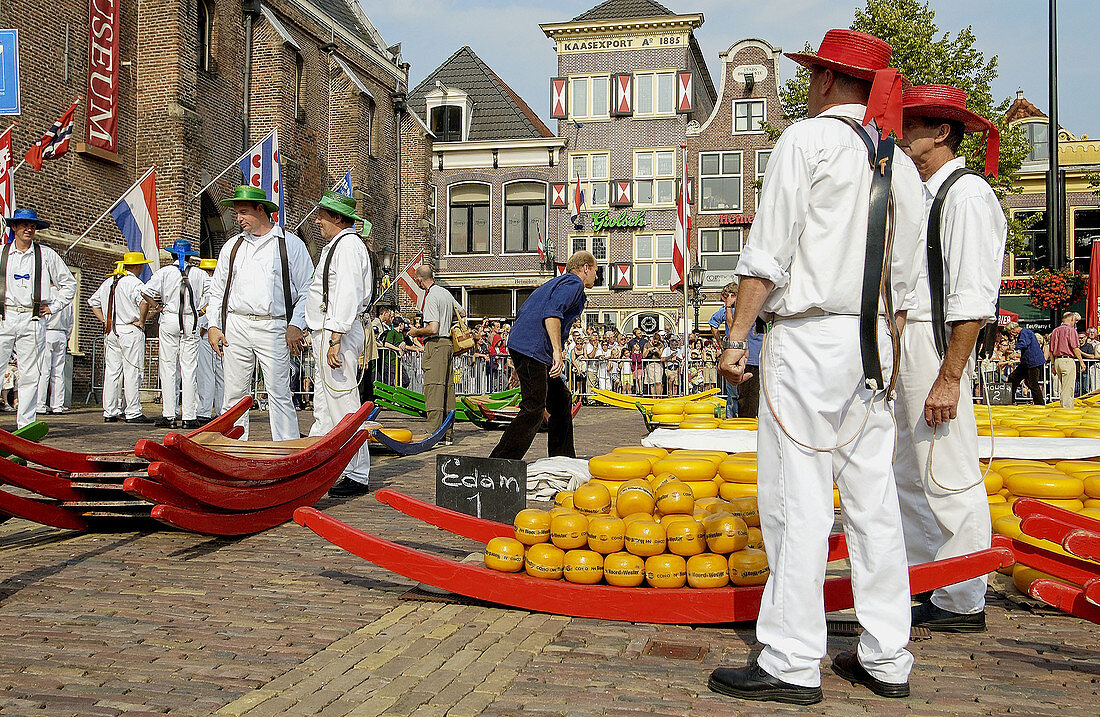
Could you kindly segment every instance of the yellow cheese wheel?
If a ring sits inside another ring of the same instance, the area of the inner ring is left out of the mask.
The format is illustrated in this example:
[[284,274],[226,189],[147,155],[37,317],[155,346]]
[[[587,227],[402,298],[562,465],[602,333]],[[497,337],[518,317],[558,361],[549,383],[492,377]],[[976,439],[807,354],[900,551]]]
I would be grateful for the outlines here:
[[565,553],[560,548],[548,543],[529,546],[527,552],[525,562],[527,574],[532,577],[544,579],[560,579],[563,574],[563,564]]
[[1100,438],[1100,429],[1092,428],[1078,428],[1067,431],[1068,437],[1078,438],[1095,439]]
[[676,476],[681,481],[695,481],[712,480],[717,472],[717,466],[713,461],[703,457],[686,456],[682,457],[670,456],[656,463],[653,470],[654,474],[669,472]]
[[622,587],[635,587],[642,584],[645,579],[645,572],[644,561],[641,557],[625,552],[616,552],[604,557],[603,574],[604,580],[610,585]]
[[692,514],[694,507],[694,498],[687,485],[679,481],[670,481],[661,486],[655,493],[655,500],[656,508],[664,515],[676,514]]
[[605,487],[613,498],[626,481],[615,481],[596,478],[592,478],[587,482],[596,485],[601,485]]
[[684,407],[684,413],[687,415],[701,415],[713,418],[715,415],[715,408],[713,404],[697,401],[688,402]]
[[1026,459],[1004,458],[994,458],[989,461],[989,465],[991,465],[993,470],[996,470],[1004,475],[1004,468],[1021,467],[1033,469],[1043,463],[1040,461]]
[[672,523],[676,521],[695,521],[694,514],[669,514],[665,515],[658,513],[659,517],[655,520],[666,528],[666,534],[667,532],[667,527]]
[[652,513],[655,506],[655,496],[648,482],[643,479],[634,479],[624,483],[618,490],[616,497],[616,509],[623,515],[628,515],[639,512],[646,513]]
[[1020,434],[1018,430],[1014,428],[1006,426],[996,426],[991,429],[988,425],[979,424],[977,427],[977,435],[982,436],[1007,437],[1018,437]]
[[658,473],[651,478],[649,481],[651,487],[655,492],[667,482],[680,480],[676,476],[667,471]]
[[1002,476],[1006,480],[1011,476],[1023,474],[1048,473],[1056,475],[1063,473],[1057,469],[1042,462],[1036,461],[1026,465],[1012,465],[995,468]]
[[711,506],[717,506],[724,507],[725,501],[718,497],[695,498],[695,510],[701,509],[705,510],[709,513],[715,511],[711,510]]
[[1062,460],[1055,463],[1054,467],[1059,470],[1068,474],[1100,472],[1100,461],[1084,460]]
[[638,556],[647,557],[663,553],[666,545],[666,536],[664,527],[655,522],[637,520],[626,525],[624,531],[624,546],[627,552]]
[[500,537],[495,537],[486,545],[485,554],[485,563],[488,568],[504,572],[518,572],[524,568],[524,545],[514,538]]
[[988,495],[987,498],[989,504],[1007,503],[1006,498],[998,494],[994,494],[992,495]]
[[839,490],[836,488],[834,488],[833,493],[833,506],[835,510],[840,510],[841,506],[841,500]]
[[1014,539],[1019,538],[1022,532],[1020,527],[1021,519],[1017,516],[1010,514],[1002,517],[998,518],[992,522],[992,532],[1001,535]]
[[626,527],[633,522],[640,520],[647,522],[653,522],[653,516],[651,513],[640,512],[636,513],[632,513],[622,517],[624,525],[624,532]]
[[579,513],[573,512],[552,517],[550,525],[550,540],[556,546],[564,550],[569,550],[583,547],[588,543],[587,530],[589,521],[588,517]]
[[578,514],[574,508],[568,507],[555,506],[549,509],[548,513],[552,522],[554,518],[559,515],[574,514]]
[[688,416],[679,423],[679,428],[691,430],[708,430],[717,429],[719,425],[719,420],[715,418],[711,418],[700,416]]
[[653,588],[680,588],[684,586],[687,578],[686,571],[687,567],[685,558],[672,554],[659,554],[647,558],[645,564],[646,582]]
[[533,545],[549,541],[550,521],[550,516],[548,512],[536,509],[523,509],[517,514],[514,520],[515,538],[520,542],[526,545]]
[[740,518],[745,521],[746,525],[750,527],[760,527],[760,519],[758,505],[756,498],[737,498],[732,500],[728,501],[729,505],[727,510],[730,514]]
[[624,545],[624,523],[620,518],[608,516],[595,516],[589,520],[587,531],[588,535],[588,545],[589,549],[601,554],[609,554],[622,550]]
[[589,550],[571,550],[565,553],[563,569],[564,576],[567,581],[580,584],[596,584],[603,578],[603,556],[596,552]]
[[758,426],[757,419],[741,418],[729,418],[720,421],[719,428],[725,430],[757,430]]
[[1000,503],[990,503],[989,507],[990,513],[991,523],[1002,517],[1012,515],[1011,507],[1005,501]]
[[729,579],[727,559],[723,556],[712,553],[703,553],[689,557],[686,564],[687,584],[693,588],[718,588],[726,586]]
[[700,554],[706,551],[707,547],[703,525],[694,519],[673,521],[666,526],[666,550],[674,554],[686,557]]
[[1002,488],[998,493],[1000,495],[1006,498],[1006,500],[1012,496],[1011,492],[1006,488]]
[[652,421],[659,424],[665,424],[678,427],[683,414],[679,413],[654,413],[652,416]]
[[767,561],[766,553],[762,550],[750,548],[745,549],[729,554],[728,561],[729,579],[734,585],[743,586],[763,585],[767,580],[769,573],[769,567]]
[[1100,499],[1096,498],[1088,498],[1083,501],[1083,505],[1085,509],[1100,509]]
[[683,413],[687,402],[680,399],[663,399],[655,402],[653,408],[653,413]]
[[751,462],[736,458],[729,458],[720,463],[718,469],[718,473],[724,481],[728,481],[737,483],[754,484],[757,482],[757,466],[755,461]]
[[589,460],[589,470],[593,477],[609,480],[622,481],[637,478],[645,478],[650,472],[651,465],[649,457],[638,454],[620,453],[610,453],[594,457]]
[[579,486],[574,492],[573,503],[578,512],[587,515],[592,515],[609,512],[611,500],[611,494],[605,486],[589,481]]
[[748,542],[746,547],[749,548],[764,551],[764,542],[761,529],[757,527],[750,526],[748,529]]
[[1000,473],[990,469],[984,476],[985,489],[988,495],[996,494],[1003,486],[1003,478]]
[[1022,593],[1027,594],[1031,585],[1035,580],[1042,579],[1051,579],[1069,585],[1075,585],[1068,581],[1046,573],[1042,572],[1021,564],[1016,564],[1012,569],[1012,575],[1014,586]]
[[[1041,498],[1030,498],[1071,512],[1076,512],[1080,510],[1084,507],[1084,503],[1079,499],[1063,499]],[[1011,505],[1021,498],[1020,496],[1013,496],[1007,499],[1007,503]]]
[[384,428],[379,429],[383,434],[395,441],[403,443],[407,443],[411,441],[413,436],[412,431],[404,428]]
[[636,446],[626,446],[624,447],[617,447],[612,450],[612,453],[618,453],[618,452],[649,455],[659,459],[668,456],[668,450],[658,447]]
[[1022,437],[1065,437],[1065,433],[1061,430],[1053,428],[1048,428],[1040,426],[1019,428],[1019,435]]
[[719,487],[719,495],[726,500],[731,500],[746,497],[755,497],[757,494],[757,486],[754,484],[727,482],[723,482]]
[[[1079,511],[1079,515],[1095,520],[1100,521],[1100,506],[1095,507],[1083,507],[1081,511]],[[1098,526],[1096,530],[1100,530],[1100,526]]]
[[722,512],[709,515],[703,522],[706,542],[709,550],[714,553],[726,554],[740,550],[747,546],[748,540],[748,526],[742,518],[732,515],[727,512]]
[[1052,474],[1041,472],[1023,473],[1008,476],[1005,480],[1005,485],[1016,496],[1026,497],[1060,499],[1070,499],[1077,498],[1084,493],[1084,483],[1081,479],[1067,476],[1056,472]]
[[1093,474],[1084,478],[1083,483],[1085,495],[1092,499],[1100,499],[1100,474]]
[[573,491],[559,491],[555,496],[554,501],[556,506],[570,508],[570,509],[574,508],[572,500],[573,495]]
[[710,460],[716,464],[724,460],[730,455],[725,452],[719,450],[699,449],[675,449],[669,453],[669,458],[704,458]]
[[718,496],[720,485],[714,481],[696,481],[685,484],[695,500],[707,498],[713,498]]

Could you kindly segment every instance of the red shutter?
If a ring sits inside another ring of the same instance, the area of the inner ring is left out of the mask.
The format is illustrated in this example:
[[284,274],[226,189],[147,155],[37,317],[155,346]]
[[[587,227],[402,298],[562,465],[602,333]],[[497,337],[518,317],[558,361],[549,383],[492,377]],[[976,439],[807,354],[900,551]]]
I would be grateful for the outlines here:
[[693,109],[692,105],[693,87],[693,74],[689,71],[678,72],[678,79],[677,86],[678,90],[677,97],[677,113],[690,113]]
[[620,74],[616,75],[612,75],[612,96],[613,100],[612,113],[615,116],[631,116],[633,109],[633,75],[629,74]]
[[564,77],[552,77],[550,88],[550,118],[564,120],[568,117],[567,90],[568,78]]
[[551,185],[552,189],[551,207],[567,207],[566,196],[566,183],[554,183]]
[[629,180],[614,180],[611,184],[611,204],[614,206],[632,206],[632,182]]
[[612,279],[610,285],[611,290],[628,290],[633,287],[632,278],[632,264],[627,263],[623,264],[612,264]]

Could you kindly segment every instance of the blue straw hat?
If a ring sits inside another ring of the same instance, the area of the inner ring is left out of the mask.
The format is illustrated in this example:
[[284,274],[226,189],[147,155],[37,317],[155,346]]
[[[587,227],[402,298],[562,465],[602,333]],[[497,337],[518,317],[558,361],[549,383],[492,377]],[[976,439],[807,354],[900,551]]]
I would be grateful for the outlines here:
[[11,217],[3,217],[9,228],[13,223],[24,222],[30,222],[35,223],[38,229],[44,229],[51,226],[50,222],[39,218],[35,209],[21,208],[15,211]]
[[177,256],[195,256],[200,255],[198,251],[193,250],[190,241],[186,240],[176,240],[171,247],[166,248],[166,251]]

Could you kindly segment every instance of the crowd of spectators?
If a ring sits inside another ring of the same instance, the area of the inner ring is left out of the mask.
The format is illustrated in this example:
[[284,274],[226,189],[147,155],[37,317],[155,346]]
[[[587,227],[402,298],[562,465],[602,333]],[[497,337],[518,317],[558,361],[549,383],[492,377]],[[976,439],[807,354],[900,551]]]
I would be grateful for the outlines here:
[[[1009,383],[1014,396],[1042,403],[1062,395],[1072,398],[1100,388],[1100,338],[1095,327],[1075,332],[1079,357],[1072,353],[1072,342],[1059,341],[1059,346],[1052,351],[1051,333],[1044,334],[1031,331],[1011,321],[999,332],[991,354],[982,360],[982,374],[985,381],[993,383]],[[1077,369],[1073,374],[1074,389],[1071,396],[1061,390],[1068,374],[1051,371],[1049,393],[1045,392],[1042,386],[1047,365],[1058,358],[1072,358],[1077,365]],[[1063,325],[1075,328],[1081,317],[1068,311]]]

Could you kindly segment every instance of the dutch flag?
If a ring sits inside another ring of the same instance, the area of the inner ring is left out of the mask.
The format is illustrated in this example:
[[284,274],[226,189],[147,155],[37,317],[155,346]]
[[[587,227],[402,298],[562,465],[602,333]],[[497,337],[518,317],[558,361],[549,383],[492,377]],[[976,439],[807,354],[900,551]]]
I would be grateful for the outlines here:
[[277,204],[279,208],[272,218],[279,227],[284,226],[284,203],[281,178],[281,165],[277,129],[254,146],[241,160],[239,165],[244,177],[245,184],[263,189],[269,200]]
[[126,239],[128,251],[140,252],[153,263],[144,267],[139,277],[143,282],[148,281],[154,271],[159,268],[159,233],[157,207],[155,167],[151,167],[138,182],[125,193],[111,211],[113,219]]
[[349,198],[353,196],[353,190],[350,169],[338,184],[334,187],[334,191]]

